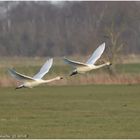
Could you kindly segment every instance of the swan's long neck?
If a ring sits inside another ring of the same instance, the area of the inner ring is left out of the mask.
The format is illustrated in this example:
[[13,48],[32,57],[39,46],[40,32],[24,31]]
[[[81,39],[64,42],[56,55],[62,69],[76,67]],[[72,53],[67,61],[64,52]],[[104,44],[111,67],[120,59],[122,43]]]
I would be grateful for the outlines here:
[[[58,80],[62,79],[62,77],[58,77],[60,76],[53,78],[54,79],[46,80],[42,80],[42,79],[30,82],[25,82],[23,86],[26,87],[30,88],[36,86],[41,85],[39,84],[47,83]],[[21,84],[21,86],[22,86],[22,85]]]
[[60,80],[60,77],[55,77],[55,78],[47,80],[44,80],[43,84],[44,83],[48,83],[58,80]]
[[106,66],[110,65],[109,62],[99,65],[94,66],[96,67],[96,69]]

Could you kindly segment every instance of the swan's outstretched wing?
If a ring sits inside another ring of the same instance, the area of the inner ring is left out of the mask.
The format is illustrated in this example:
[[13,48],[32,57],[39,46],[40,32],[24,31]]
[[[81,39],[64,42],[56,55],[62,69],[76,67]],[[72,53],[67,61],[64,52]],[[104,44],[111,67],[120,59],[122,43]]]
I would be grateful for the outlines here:
[[50,58],[50,59],[46,61],[46,63],[42,66],[40,70],[33,78],[34,79],[42,79],[43,76],[47,73],[48,73],[48,72],[51,67],[53,62],[53,58]]
[[19,73],[17,72],[13,69],[8,69],[8,71],[12,77],[16,78],[18,80],[25,80],[23,81],[30,80],[35,80],[33,78]]
[[68,64],[72,65],[73,67],[82,66],[86,66],[88,65],[80,62],[79,62],[68,59],[64,57],[64,61]]
[[94,51],[92,55],[86,63],[87,64],[94,64],[101,56],[105,49],[105,43],[102,44]]

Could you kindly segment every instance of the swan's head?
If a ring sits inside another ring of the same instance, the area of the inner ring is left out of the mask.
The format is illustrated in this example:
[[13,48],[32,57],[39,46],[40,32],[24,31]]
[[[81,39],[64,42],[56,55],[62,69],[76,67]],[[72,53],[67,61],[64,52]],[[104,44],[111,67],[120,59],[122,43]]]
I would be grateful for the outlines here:
[[59,76],[55,78],[58,80],[60,80],[64,78]]
[[113,64],[111,62],[107,62],[106,65],[111,66]]
[[77,70],[75,70],[69,75],[72,76],[78,73]]

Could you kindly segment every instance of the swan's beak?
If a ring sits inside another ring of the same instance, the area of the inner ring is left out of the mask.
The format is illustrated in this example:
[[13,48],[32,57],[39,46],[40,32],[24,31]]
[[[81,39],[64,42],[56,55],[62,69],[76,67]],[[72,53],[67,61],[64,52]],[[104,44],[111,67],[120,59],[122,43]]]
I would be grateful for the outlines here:
[[110,61],[109,64],[107,67],[107,68],[110,72],[111,68],[112,63]]
[[75,75],[79,72],[76,71],[73,71],[70,75],[71,76]]
[[111,61],[110,63],[110,67],[112,65]]

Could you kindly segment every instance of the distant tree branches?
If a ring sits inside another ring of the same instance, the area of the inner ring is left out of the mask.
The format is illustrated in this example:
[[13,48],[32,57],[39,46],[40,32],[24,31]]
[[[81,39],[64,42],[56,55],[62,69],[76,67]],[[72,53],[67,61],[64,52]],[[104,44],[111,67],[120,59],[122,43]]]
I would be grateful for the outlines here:
[[[140,4],[137,2],[98,2],[92,1],[88,2],[84,1],[78,2],[66,2],[58,6],[52,4],[48,1],[44,2],[33,2],[25,1],[23,2],[0,2],[0,55],[9,56],[17,55],[26,56],[52,56],[75,55],[86,55],[91,53],[97,46],[97,44],[102,43],[104,40],[103,34],[109,37],[108,42],[110,46],[112,54],[112,61],[115,61],[118,54],[125,48],[125,53],[140,53],[140,42],[139,38],[140,34]],[[128,47],[124,47],[124,42],[127,43]]]

